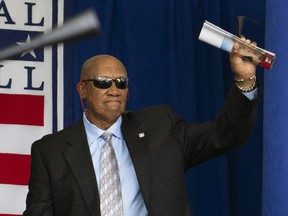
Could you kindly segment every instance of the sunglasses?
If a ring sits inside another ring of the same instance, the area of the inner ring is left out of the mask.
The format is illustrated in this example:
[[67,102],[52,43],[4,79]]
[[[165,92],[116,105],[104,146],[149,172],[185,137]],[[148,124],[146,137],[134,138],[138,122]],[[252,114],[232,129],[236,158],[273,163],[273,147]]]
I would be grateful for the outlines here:
[[93,83],[96,88],[103,89],[107,89],[111,87],[113,83],[114,82],[117,88],[120,89],[126,89],[128,86],[128,78],[124,77],[115,78],[115,79],[110,78],[106,77],[99,77],[95,79],[90,79],[82,80],[82,82],[94,81],[93,82]]

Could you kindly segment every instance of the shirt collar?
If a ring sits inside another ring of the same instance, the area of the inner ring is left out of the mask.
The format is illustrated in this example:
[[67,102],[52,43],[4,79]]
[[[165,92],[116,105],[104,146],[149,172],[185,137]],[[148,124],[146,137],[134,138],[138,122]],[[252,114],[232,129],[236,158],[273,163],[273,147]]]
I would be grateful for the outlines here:
[[110,126],[107,130],[103,130],[99,128],[95,125],[89,122],[89,121],[86,117],[86,115],[84,111],[83,114],[83,119],[85,130],[86,132],[89,145],[90,145],[96,141],[104,132],[109,132],[111,133],[118,138],[123,139],[123,136],[121,130],[122,116],[120,116],[114,124]]

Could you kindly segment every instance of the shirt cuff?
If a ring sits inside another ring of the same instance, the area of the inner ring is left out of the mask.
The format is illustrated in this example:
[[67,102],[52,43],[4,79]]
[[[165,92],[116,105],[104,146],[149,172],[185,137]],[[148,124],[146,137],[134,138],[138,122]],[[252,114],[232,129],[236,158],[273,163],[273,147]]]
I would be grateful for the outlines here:
[[250,100],[253,100],[257,98],[258,92],[258,88],[256,88],[256,89],[250,92],[243,93],[245,92],[242,93]]

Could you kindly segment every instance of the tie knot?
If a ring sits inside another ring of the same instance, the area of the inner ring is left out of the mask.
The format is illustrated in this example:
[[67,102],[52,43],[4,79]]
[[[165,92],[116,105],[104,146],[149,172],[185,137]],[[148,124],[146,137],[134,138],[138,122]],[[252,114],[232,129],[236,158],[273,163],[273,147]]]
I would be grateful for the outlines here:
[[112,133],[105,132],[101,135],[101,139],[102,138],[106,141],[107,141],[111,140],[112,136]]

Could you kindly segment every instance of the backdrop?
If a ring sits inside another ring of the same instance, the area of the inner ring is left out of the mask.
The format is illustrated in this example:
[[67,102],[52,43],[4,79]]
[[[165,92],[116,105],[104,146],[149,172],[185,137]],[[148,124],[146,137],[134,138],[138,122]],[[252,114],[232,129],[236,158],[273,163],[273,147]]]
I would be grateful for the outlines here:
[[[243,32],[245,36],[256,41],[260,47],[265,47],[265,20],[269,23],[270,18],[265,15],[277,14],[277,7],[270,13],[270,7],[266,7],[266,0],[153,0],[48,0],[42,1],[28,0],[23,3],[15,0],[0,0],[1,48],[13,37],[23,33],[27,43],[26,33],[44,32],[44,28],[48,28],[90,7],[97,11],[102,27],[101,35],[83,41],[50,47],[36,52],[31,51],[14,60],[0,64],[0,95],[12,94],[28,94],[25,88],[20,90],[9,84],[9,80],[21,77],[25,80],[18,83],[21,87],[26,82],[31,91],[29,93],[39,96],[42,118],[36,123],[19,121],[17,117],[15,122],[0,122],[1,139],[0,148],[0,216],[19,215],[23,211],[29,173],[29,149],[33,140],[40,138],[43,134],[54,132],[78,121],[82,115],[82,110],[76,90],[82,63],[91,56],[104,53],[114,55],[126,65],[129,76],[129,97],[127,109],[132,110],[156,104],[169,104],[184,118],[190,122],[199,122],[211,120],[217,115],[233,82],[233,76],[230,70],[228,54],[198,40],[203,21],[207,20],[232,33],[236,33],[236,16],[250,17],[245,22]],[[263,105],[261,101],[259,108],[259,115],[254,133],[246,144],[230,153],[195,167],[187,173],[187,191],[190,201],[192,216],[256,216],[262,214],[262,165],[266,168],[266,163],[262,164],[263,152]],[[11,100],[5,101],[0,97],[0,114],[4,109],[13,114],[26,107],[28,112],[21,116],[34,115],[32,103],[15,103]],[[276,199],[271,201],[269,186],[273,180],[265,177],[265,192],[264,203],[270,205],[266,215],[284,215],[284,211],[280,214],[269,214]],[[264,70],[257,68],[257,77],[263,83]],[[269,176],[275,174],[278,170],[265,169]],[[25,143],[25,149],[20,150],[19,145]],[[270,29],[268,35],[273,35],[274,29]],[[22,70],[26,73],[11,73]],[[12,149],[11,140],[16,144]],[[35,73],[38,78],[32,81]],[[271,159],[272,157],[266,157],[266,162]],[[258,20],[258,24],[250,20]],[[9,27],[9,35],[5,33]],[[18,29],[15,35],[15,25]],[[16,107],[12,113],[11,107]],[[268,1],[272,6],[272,0]],[[9,115],[9,119],[15,115]],[[14,40],[19,42],[20,38]],[[273,119],[270,112],[269,117]]]
[[288,15],[285,9],[288,7],[288,2],[279,0],[268,0],[266,4],[266,46],[270,49],[277,53],[277,63],[275,65],[272,73],[265,73],[265,80],[264,111],[264,134],[263,175],[263,207],[262,216],[283,216],[287,215],[288,209],[287,201],[288,195],[288,159],[287,155],[288,149],[288,138],[287,127],[288,117],[287,113],[288,107],[288,87],[286,84],[288,81],[288,76],[286,72],[287,64],[287,56],[288,40],[286,36],[288,31],[288,23],[286,22]]

